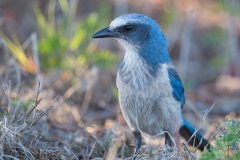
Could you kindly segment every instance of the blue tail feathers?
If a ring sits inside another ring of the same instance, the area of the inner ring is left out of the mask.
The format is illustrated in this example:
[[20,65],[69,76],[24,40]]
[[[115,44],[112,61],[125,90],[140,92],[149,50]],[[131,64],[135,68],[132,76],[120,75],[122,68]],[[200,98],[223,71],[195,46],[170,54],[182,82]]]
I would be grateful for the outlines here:
[[[199,147],[197,148],[201,150],[202,152],[206,146],[207,149],[210,149],[211,146],[210,145],[206,139],[204,139],[202,135],[198,132],[196,134],[189,142],[190,145],[194,145],[194,147]],[[196,130],[194,126],[193,126],[186,120],[182,117],[183,123],[183,124],[180,129],[180,135],[185,139],[188,141],[191,136],[192,136],[195,131]],[[201,143],[201,144],[198,143],[202,142]]]

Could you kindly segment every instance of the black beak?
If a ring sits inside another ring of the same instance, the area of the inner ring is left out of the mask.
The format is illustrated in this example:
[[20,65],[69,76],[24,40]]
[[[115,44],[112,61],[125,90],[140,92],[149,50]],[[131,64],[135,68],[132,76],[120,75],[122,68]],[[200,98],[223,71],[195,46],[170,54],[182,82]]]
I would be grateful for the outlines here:
[[115,37],[119,37],[119,32],[114,31],[110,31],[108,26],[107,28],[105,28],[97,32],[93,35],[92,36],[91,38],[100,38]]

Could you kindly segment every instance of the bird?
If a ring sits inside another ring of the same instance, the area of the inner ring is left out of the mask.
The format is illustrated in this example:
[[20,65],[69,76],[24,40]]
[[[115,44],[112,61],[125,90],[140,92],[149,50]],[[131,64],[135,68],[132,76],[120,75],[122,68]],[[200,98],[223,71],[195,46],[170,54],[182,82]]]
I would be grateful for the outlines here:
[[[125,50],[125,54],[119,66],[117,74],[116,83],[120,107],[121,111],[126,122],[133,133],[135,144],[135,149],[134,154],[136,154],[142,145],[142,134],[152,137],[164,132],[165,140],[165,144],[169,146],[174,145],[171,137],[179,133],[187,140],[191,137],[196,130],[194,126],[192,125],[182,116],[181,111],[185,102],[185,94],[183,85],[177,71],[175,70],[168,52],[168,43],[167,39],[163,33],[159,24],[151,18],[145,15],[137,13],[131,13],[122,15],[114,19],[109,26],[93,34],[91,38],[112,38],[117,40],[122,45]],[[210,146],[208,142],[198,131],[193,138],[189,142],[189,144],[193,145],[203,151],[206,146],[209,150]]]

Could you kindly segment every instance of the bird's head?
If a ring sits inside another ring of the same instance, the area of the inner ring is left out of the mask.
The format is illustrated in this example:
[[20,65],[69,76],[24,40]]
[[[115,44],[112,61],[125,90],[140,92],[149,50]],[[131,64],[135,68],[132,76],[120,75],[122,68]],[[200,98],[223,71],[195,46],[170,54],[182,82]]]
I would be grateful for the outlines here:
[[[168,42],[166,38],[162,32],[160,26],[152,19],[144,15],[133,13],[129,14],[123,15],[115,19],[111,22],[110,26],[99,31],[92,36],[92,38],[105,38],[110,37],[114,38],[120,42],[124,47],[126,51],[125,59],[128,59],[132,64],[132,57],[141,57],[142,60],[146,61],[151,68],[156,74],[160,65],[160,64],[167,63],[172,63],[168,53]],[[138,56],[131,56],[136,54]]]
[[116,39],[126,48],[130,47],[134,47],[135,49],[139,49],[143,46],[147,46],[151,47],[153,45],[168,45],[168,43],[160,28],[160,26],[152,19],[146,16],[141,14],[132,13],[130,14],[123,15],[115,19],[111,22],[110,26],[99,31],[92,36],[92,38],[104,38],[111,37]]

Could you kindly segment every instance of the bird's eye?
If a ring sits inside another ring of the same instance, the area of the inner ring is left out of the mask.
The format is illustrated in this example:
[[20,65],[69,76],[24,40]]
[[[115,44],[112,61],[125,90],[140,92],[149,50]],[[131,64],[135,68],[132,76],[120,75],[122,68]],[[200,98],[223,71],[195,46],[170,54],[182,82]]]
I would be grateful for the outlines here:
[[132,26],[130,25],[126,25],[123,27],[124,31],[128,31],[127,32],[131,30],[132,28]]

